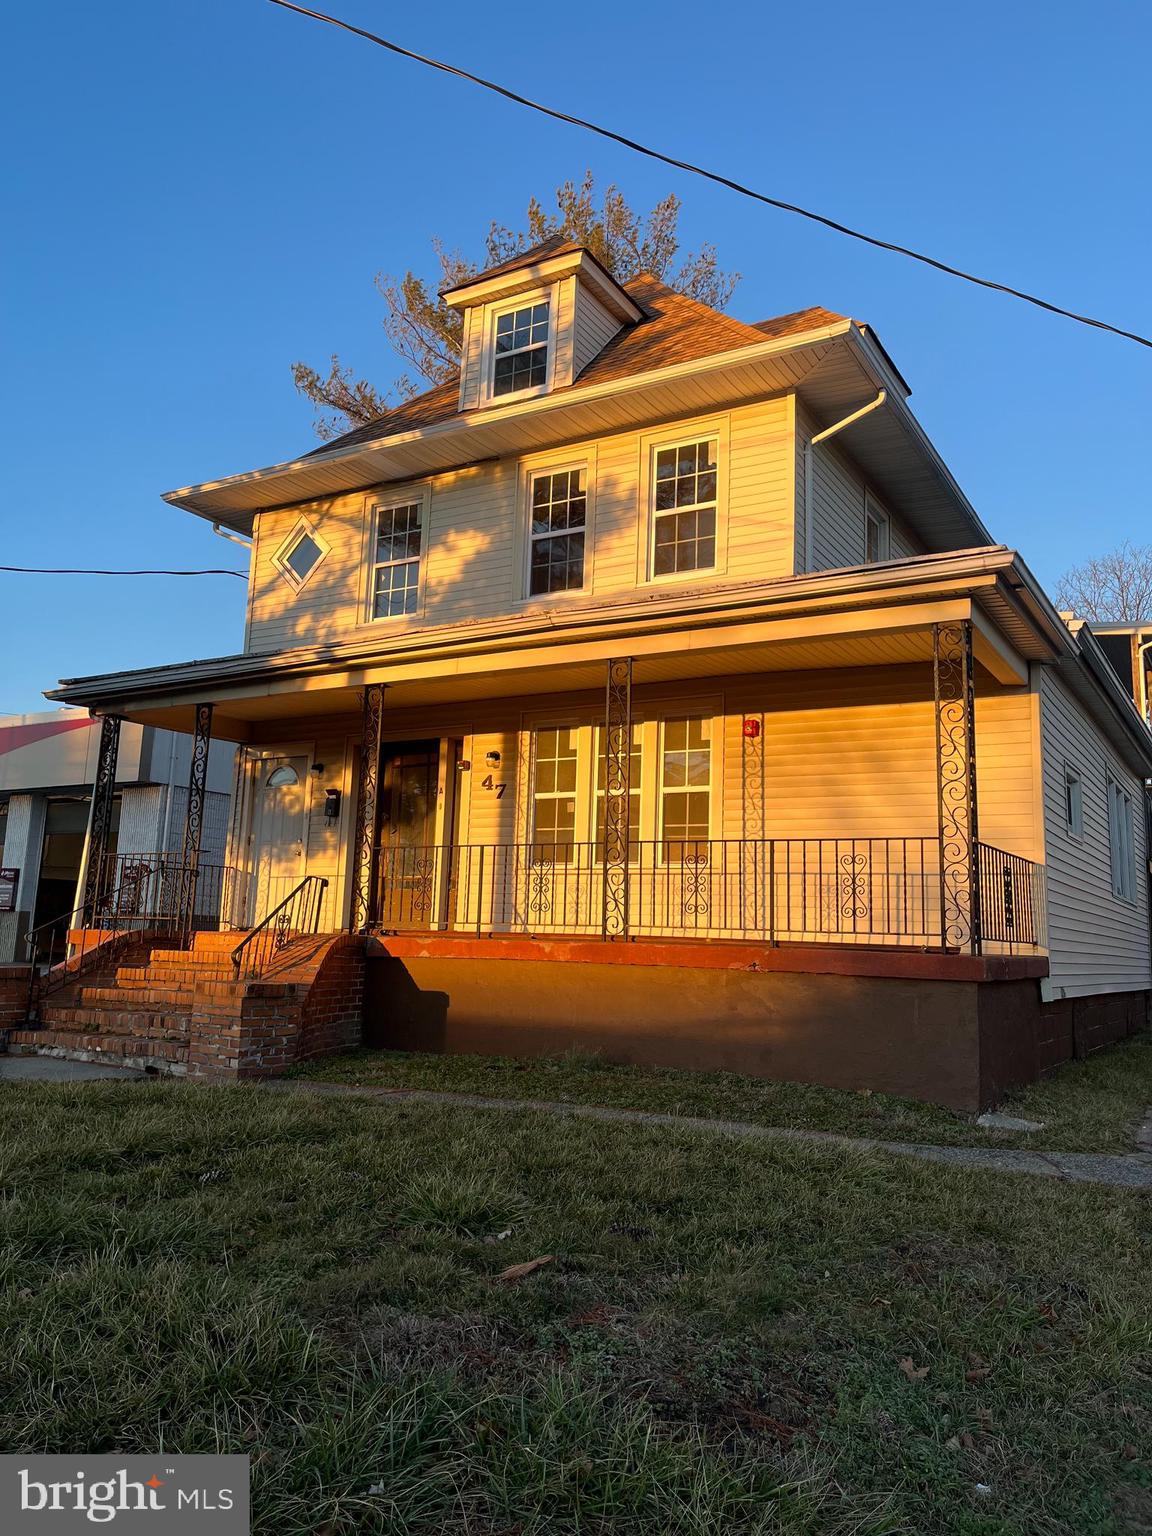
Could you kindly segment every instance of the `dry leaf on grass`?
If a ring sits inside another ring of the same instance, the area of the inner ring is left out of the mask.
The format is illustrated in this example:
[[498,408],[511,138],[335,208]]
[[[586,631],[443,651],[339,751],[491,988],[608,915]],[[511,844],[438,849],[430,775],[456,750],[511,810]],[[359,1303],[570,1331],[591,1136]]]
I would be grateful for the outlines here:
[[507,1268],[496,1277],[498,1281],[511,1283],[520,1280],[554,1261],[554,1255],[545,1255]]
[[926,1365],[917,1367],[910,1357],[904,1357],[899,1361],[898,1368],[910,1382],[922,1379],[928,1375],[930,1367]]

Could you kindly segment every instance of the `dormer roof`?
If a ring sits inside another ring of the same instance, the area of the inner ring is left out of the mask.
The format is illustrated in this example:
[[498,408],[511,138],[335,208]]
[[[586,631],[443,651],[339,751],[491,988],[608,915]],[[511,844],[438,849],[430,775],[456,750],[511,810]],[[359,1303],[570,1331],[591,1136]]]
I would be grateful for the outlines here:
[[[767,335],[775,340],[849,322],[847,318],[818,306],[748,325],[671,289],[651,275],[643,274],[625,284],[623,289],[642,315],[640,321],[621,330],[570,384],[554,392],[561,394],[660,368],[754,345]],[[416,428],[445,422],[460,414],[458,374],[409,400],[374,420],[314,449],[307,457],[325,455],[345,447],[381,441]]]
[[621,323],[636,323],[642,316],[625,290],[586,246],[557,235],[456,285],[441,290],[440,297],[451,307],[463,310],[513,297],[518,293],[552,285],[575,274]]

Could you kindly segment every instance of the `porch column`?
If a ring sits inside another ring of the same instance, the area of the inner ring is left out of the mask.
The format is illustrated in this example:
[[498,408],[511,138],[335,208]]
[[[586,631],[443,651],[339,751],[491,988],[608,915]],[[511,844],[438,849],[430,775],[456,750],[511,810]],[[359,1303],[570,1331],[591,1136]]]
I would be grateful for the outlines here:
[[602,933],[605,939],[627,939],[629,926],[629,870],[632,658],[610,660],[608,664],[605,727],[605,817],[604,821]]
[[101,899],[106,894],[108,841],[112,818],[121,724],[120,718],[105,715],[102,719],[97,765],[92,791],[84,853],[84,866],[81,883],[82,921],[86,924],[94,923]]
[[213,710],[212,703],[201,703],[196,706],[180,876],[180,915],[186,935],[191,932],[195,916],[199,858],[203,823]]
[[375,864],[379,827],[383,700],[385,689],[383,684],[365,686],[363,693],[363,737],[361,750],[354,839],[351,905],[351,930],[363,934],[368,931],[376,915]]
[[941,933],[944,947],[980,952],[979,882],[977,872],[978,823],[973,674],[972,625],[970,619],[933,625],[934,688],[938,814],[940,853]]

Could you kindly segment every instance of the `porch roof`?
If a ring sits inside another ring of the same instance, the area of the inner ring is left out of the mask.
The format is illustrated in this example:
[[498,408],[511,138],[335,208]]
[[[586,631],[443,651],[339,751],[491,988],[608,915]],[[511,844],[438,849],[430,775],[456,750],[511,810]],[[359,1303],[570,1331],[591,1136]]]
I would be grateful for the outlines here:
[[1024,683],[1029,659],[1051,659],[1073,647],[1072,638],[1015,555],[1001,547],[761,582],[720,585],[640,599],[632,595],[592,606],[409,631],[384,643],[378,631],[336,644],[236,655],[67,681],[48,697],[131,719],[189,729],[195,701],[215,702],[218,733],[246,740],[253,721],[355,712],[360,688],[371,682],[386,682],[398,702],[417,704],[602,686],[604,659],[624,654],[634,657],[637,683],[756,671],[891,664],[928,659],[928,627],[934,622],[975,616],[978,660],[1003,682]]

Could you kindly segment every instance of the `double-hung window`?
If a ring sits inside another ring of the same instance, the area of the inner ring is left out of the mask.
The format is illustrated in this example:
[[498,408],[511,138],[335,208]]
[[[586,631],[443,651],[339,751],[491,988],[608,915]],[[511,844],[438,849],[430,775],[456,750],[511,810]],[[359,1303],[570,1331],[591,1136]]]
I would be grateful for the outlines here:
[[1115,779],[1109,779],[1107,787],[1109,835],[1113,892],[1116,897],[1127,902],[1134,902],[1136,898],[1136,869],[1133,797]]
[[371,616],[375,619],[399,617],[417,613],[419,601],[419,583],[423,536],[423,501],[414,501],[393,505],[379,506],[376,511],[371,579]]
[[545,299],[497,313],[493,319],[491,393],[494,398],[544,387],[547,380],[550,333],[550,303]]
[[659,578],[716,567],[718,456],[718,439],[712,437],[656,446],[653,453],[652,496],[652,575]]
[[587,528],[587,470],[581,467],[540,473],[532,476],[530,484],[530,528],[529,593],[534,596],[582,588],[584,583],[585,547]]
[[865,563],[875,563],[889,560],[891,553],[891,526],[889,516],[874,503],[866,492],[865,497]]
[[664,855],[668,860],[679,860],[695,855],[706,854],[710,828],[712,766],[711,761],[711,722],[705,717],[666,721],[663,726],[660,760],[660,813]]
[[1084,817],[1083,784],[1080,772],[1066,763],[1064,773],[1066,831],[1073,837],[1081,839],[1084,835]]

